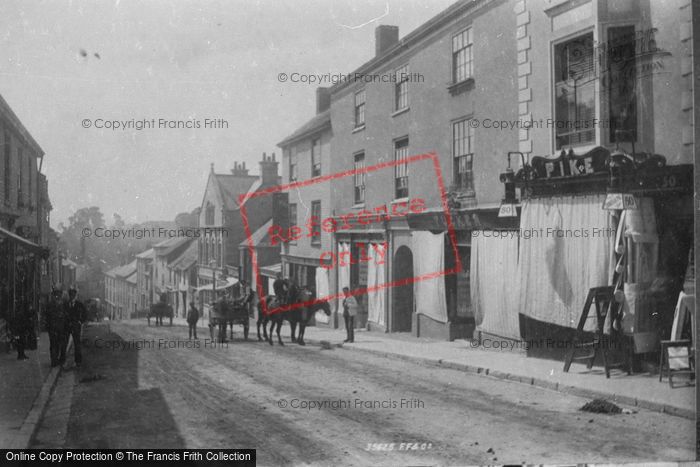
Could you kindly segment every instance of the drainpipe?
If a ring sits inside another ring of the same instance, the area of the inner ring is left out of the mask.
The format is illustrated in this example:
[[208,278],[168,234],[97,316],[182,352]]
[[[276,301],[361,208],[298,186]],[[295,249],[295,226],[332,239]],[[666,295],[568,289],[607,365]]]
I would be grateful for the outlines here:
[[[387,250],[386,255],[388,255],[388,259],[386,260],[385,275],[385,284],[389,283],[392,276],[393,278],[393,238],[389,229],[389,221],[383,220],[385,232],[385,239],[387,242]],[[393,288],[385,287],[384,289],[384,297],[385,305],[384,309],[385,315],[385,333],[388,333],[393,325],[393,320],[390,308],[390,291]]]

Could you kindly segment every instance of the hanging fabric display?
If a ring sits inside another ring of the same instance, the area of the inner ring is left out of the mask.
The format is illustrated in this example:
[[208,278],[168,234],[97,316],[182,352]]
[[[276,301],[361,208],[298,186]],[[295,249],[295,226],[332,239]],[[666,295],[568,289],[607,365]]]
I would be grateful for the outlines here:
[[370,290],[375,287],[381,287],[385,282],[384,276],[385,274],[385,264],[381,258],[386,258],[386,252],[384,251],[386,247],[385,243],[378,244],[374,243],[368,250],[368,254],[370,258],[368,265],[368,272],[367,287],[369,291],[367,295],[368,303],[368,321],[381,325],[385,325],[384,298],[386,289]]
[[440,274],[444,271],[444,233],[434,234],[428,231],[412,231],[414,249],[413,250],[414,274],[418,279],[422,276],[434,274],[435,277],[423,280],[417,280],[414,284],[414,294],[416,302],[416,312],[427,316],[441,323],[447,323],[447,313],[444,275]]
[[[318,298],[322,298],[330,295],[329,280],[329,271],[327,268],[317,267],[315,276],[316,296]],[[331,318],[324,313],[325,312],[319,310],[315,314],[315,319],[317,323],[321,323],[328,324]]]
[[519,294],[518,259],[519,239],[516,231],[502,231],[507,235],[473,235],[471,247],[471,302],[475,315],[477,329],[498,336],[516,339],[520,339],[518,298]]
[[[614,243],[615,227],[610,225],[609,212],[602,209],[604,195],[588,195],[573,197],[557,197],[545,199],[530,199],[523,202],[521,225],[522,238],[520,246],[519,265],[521,281],[520,300],[523,314],[540,321],[572,328],[576,327],[589,290],[593,287],[606,286],[610,283],[610,251]],[[595,328],[595,320],[591,320],[584,329],[592,332]]]

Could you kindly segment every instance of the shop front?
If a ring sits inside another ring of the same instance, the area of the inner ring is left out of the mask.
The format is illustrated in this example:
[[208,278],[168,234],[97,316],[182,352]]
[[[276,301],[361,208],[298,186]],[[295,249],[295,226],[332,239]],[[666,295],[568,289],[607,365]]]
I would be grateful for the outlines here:
[[36,344],[36,337],[40,320],[40,283],[39,278],[42,258],[48,258],[48,250],[22,237],[7,230],[0,228],[0,345],[7,348],[12,336],[12,331],[21,328],[27,330],[29,348]]
[[[421,263],[433,258],[433,265],[423,267],[425,273],[435,270],[441,270],[445,273],[442,277],[424,283],[418,282],[414,285],[432,302],[435,290],[440,290],[439,299],[444,301],[444,313],[443,317],[425,312],[431,309],[430,301],[417,308],[416,319],[422,336],[428,335],[450,340],[475,337],[475,333],[486,331],[491,334],[510,337],[511,333],[502,325],[512,315],[505,306],[494,302],[507,296],[514,283],[500,280],[509,263],[517,264],[517,249],[515,256],[505,244],[513,241],[511,234],[500,237],[499,233],[516,229],[516,220],[511,217],[504,218],[498,217],[498,209],[475,208],[459,209],[452,208],[449,215],[454,235],[450,235],[447,218],[442,208],[408,216],[408,224],[413,230],[414,243],[428,253]],[[431,252],[422,246],[433,243],[438,249]],[[496,290],[495,285],[502,286],[507,290]],[[501,262],[493,255],[504,255]]]
[[[621,354],[634,354],[635,366],[658,361],[659,341],[670,337],[676,305],[687,273],[693,242],[692,165],[666,166],[664,158],[658,155],[639,157],[610,152],[600,146],[585,154],[564,153],[556,159],[535,157],[518,173],[502,174],[512,203],[513,187],[520,189],[523,200],[519,219],[518,274],[519,331],[522,339],[533,344],[528,347],[528,355],[562,359],[575,339],[582,337],[576,330],[588,292],[592,287],[613,286],[615,300],[605,321],[605,332],[617,346],[613,350]],[[593,332],[596,325],[595,319],[590,319],[583,331]]]

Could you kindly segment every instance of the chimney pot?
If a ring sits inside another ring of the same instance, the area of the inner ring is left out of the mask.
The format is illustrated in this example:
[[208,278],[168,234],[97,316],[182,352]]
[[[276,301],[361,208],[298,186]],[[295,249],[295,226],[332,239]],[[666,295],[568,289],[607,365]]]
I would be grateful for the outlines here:
[[273,151],[272,154],[271,158],[274,163],[275,160],[275,154]]

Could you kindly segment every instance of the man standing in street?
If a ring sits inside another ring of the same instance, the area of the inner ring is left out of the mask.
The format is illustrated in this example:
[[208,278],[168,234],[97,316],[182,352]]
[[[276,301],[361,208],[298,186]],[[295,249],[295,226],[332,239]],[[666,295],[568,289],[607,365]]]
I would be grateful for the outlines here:
[[[86,310],[84,304],[77,299],[77,290],[73,287],[71,287],[68,292],[69,299],[65,306],[66,313],[67,317],[68,331],[72,337],[73,341],[75,363],[78,368],[81,364],[82,360],[81,347],[81,336],[82,324],[86,316]],[[68,341],[66,337],[66,346]]]
[[50,351],[51,367],[61,365],[65,362],[65,358],[67,335],[68,332],[66,311],[61,300],[62,291],[57,288],[52,290],[47,308],[46,321],[50,344]]
[[343,342],[350,343],[354,343],[354,333],[355,317],[358,311],[359,305],[355,297],[350,294],[350,289],[344,286],[343,291],[345,297],[342,303],[343,305],[343,314],[347,336],[346,340]]
[[194,334],[194,339],[198,339],[197,334],[197,323],[199,319],[199,312],[195,305],[195,301],[190,301],[190,307],[187,314],[187,321],[189,328],[189,339],[192,339]]

